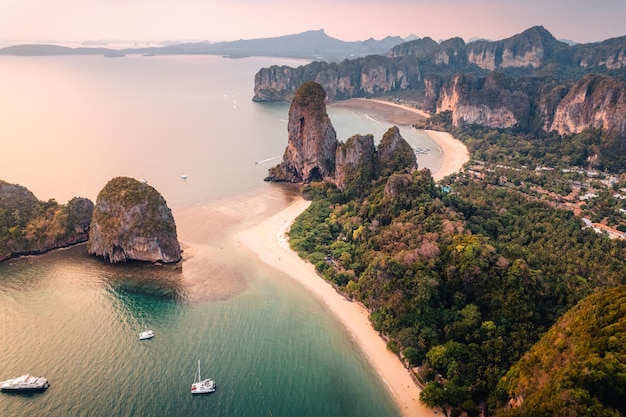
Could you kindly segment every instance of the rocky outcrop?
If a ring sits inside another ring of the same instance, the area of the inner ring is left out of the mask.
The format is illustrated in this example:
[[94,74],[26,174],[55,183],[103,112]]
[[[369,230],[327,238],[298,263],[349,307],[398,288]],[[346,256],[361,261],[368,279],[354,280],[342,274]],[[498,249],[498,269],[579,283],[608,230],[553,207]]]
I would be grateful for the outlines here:
[[411,171],[418,168],[415,152],[401,135],[398,128],[395,126],[389,129],[384,135],[378,147],[378,162],[379,166],[378,171],[381,176],[389,176],[394,173],[400,172]]
[[492,71],[497,69],[530,67],[534,69],[538,68],[554,55],[558,51],[567,49],[568,45],[557,40],[543,27],[536,26],[512,37],[497,42],[479,41],[469,44],[467,48],[467,54],[468,62],[481,68]]
[[318,180],[325,180],[333,177],[335,170],[335,154],[337,146],[336,134],[326,111],[326,97],[324,89],[318,83],[310,82],[304,84],[297,90],[289,110],[288,129],[288,144],[284,154],[282,163],[271,171],[268,180],[279,181],[302,182],[306,183]]
[[348,139],[345,143],[339,145],[336,154],[336,165],[335,184],[339,189],[344,190],[349,187],[361,190],[374,179],[378,177],[378,159],[374,143],[374,139],[372,135],[354,135]]
[[626,142],[626,82],[615,78],[601,75],[591,75],[582,79],[574,85],[557,105],[552,122],[548,126],[546,130],[555,130],[560,134],[578,133],[587,128],[591,127],[615,133]]
[[109,181],[98,195],[93,213],[88,244],[88,252],[107,259],[112,263],[131,260],[169,263],[181,261],[181,251],[177,236],[176,227],[173,216],[164,199],[153,187],[131,178],[118,177]]
[[[386,57],[376,56],[344,61],[339,64],[316,62],[296,68],[274,67],[259,70],[255,83],[255,100],[291,100],[297,87],[306,81],[315,81],[325,89],[330,101],[357,97],[369,97],[394,94],[409,89],[415,90],[414,97],[423,97],[422,109],[431,112],[451,112],[455,125],[476,124],[497,128],[517,127],[523,130],[555,129],[560,132],[575,131],[585,127],[601,127],[609,133],[624,137],[621,126],[625,114],[607,102],[593,116],[586,112],[576,111],[567,115],[563,112],[566,107],[572,109],[572,105],[559,102],[584,74],[594,72],[612,76],[616,82],[626,77],[626,36],[597,43],[570,46],[557,40],[543,27],[537,26],[509,38],[498,41],[478,41],[465,44],[461,38],[454,38],[438,43],[429,38],[415,40],[392,47]],[[600,105],[596,92],[593,101]]]
[[270,169],[265,181],[288,181],[298,183],[308,183],[314,181],[324,181],[334,184],[341,190],[351,189],[354,193],[364,190],[366,185],[383,175],[387,176],[397,171],[409,171],[417,168],[415,153],[411,147],[401,136],[398,128],[394,126],[385,133],[377,149],[372,135],[354,135],[344,143],[338,143],[334,129],[326,112],[325,95],[323,87],[313,81],[302,85],[296,92],[289,111],[288,134],[288,143],[281,163]]
[[70,246],[87,240],[93,207],[93,203],[89,199],[75,197],[66,204],[62,205],[53,200],[45,202],[38,200],[33,193],[23,186],[0,181],[0,261],[18,256],[43,253],[53,249]]
[[420,76],[419,67],[414,57],[409,57],[398,61],[379,55],[374,55],[354,60],[346,60],[339,63],[314,62],[307,65],[296,68],[285,66],[275,66],[260,69],[255,76],[255,84],[253,101],[291,101],[298,87],[307,82],[315,82],[321,85],[326,92],[328,99],[332,101],[356,97],[369,97],[407,88],[413,84],[418,84]]
[[522,121],[527,122],[530,114],[530,100],[528,96],[514,87],[512,79],[501,74],[492,73],[487,78],[481,78],[465,75],[456,75],[452,81],[447,83],[441,88],[436,110],[437,112],[452,111],[452,121],[455,126],[467,124],[477,124],[497,128],[507,128],[515,125]]

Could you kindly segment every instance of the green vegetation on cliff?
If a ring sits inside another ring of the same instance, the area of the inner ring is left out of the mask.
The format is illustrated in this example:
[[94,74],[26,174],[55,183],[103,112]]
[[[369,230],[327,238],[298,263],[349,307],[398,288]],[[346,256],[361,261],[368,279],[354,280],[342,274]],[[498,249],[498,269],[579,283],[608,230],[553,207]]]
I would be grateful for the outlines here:
[[556,416],[622,416],[626,414],[626,311],[626,286],[621,286],[593,294],[584,299],[559,320],[523,358],[513,366],[497,387],[501,404],[496,416]]
[[171,212],[164,199],[156,189],[135,179],[126,177],[115,177],[108,182],[98,195],[93,213],[87,249],[89,253],[108,258],[111,263],[129,260],[156,262],[177,262],[181,259],[179,243],[177,239],[176,226]]
[[52,199],[46,202],[40,201],[25,187],[0,181],[0,261],[14,256],[41,253],[52,249],[86,241],[88,237],[89,225],[93,209],[93,203],[87,199],[81,198],[75,198],[69,201],[67,205],[61,205]]

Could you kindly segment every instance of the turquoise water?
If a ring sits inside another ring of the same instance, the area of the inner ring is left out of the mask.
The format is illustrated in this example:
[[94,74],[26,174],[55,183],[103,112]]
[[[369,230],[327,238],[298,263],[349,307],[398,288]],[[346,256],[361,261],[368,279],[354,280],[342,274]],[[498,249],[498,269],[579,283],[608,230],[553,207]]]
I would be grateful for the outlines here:
[[[93,57],[0,57],[0,86],[6,93],[0,105],[0,138],[3,149],[0,179],[28,187],[43,201],[53,197],[62,203],[77,195],[94,199],[107,180],[120,174],[146,179],[164,196],[173,211],[184,252],[184,263],[174,266],[110,265],[87,255],[84,245],[0,264],[0,306],[4,317],[0,324],[0,381],[26,373],[46,376],[52,384],[46,392],[28,395],[0,395],[0,416],[400,416],[386,388],[335,317],[329,313],[323,303],[287,277],[252,258],[232,238],[237,231],[255,224],[289,204],[298,191],[290,186],[262,182],[268,168],[278,162],[286,144],[287,104],[280,103],[259,104],[251,102],[254,72],[276,61],[264,58],[230,60],[217,57],[131,57],[120,59]],[[357,133],[373,133],[378,137],[389,127],[358,112],[331,110],[340,140]],[[204,377],[215,378],[218,392],[198,397],[189,393],[199,359]],[[432,143],[410,130],[406,134],[420,146],[435,148]],[[149,328],[157,334],[152,340],[138,341],[138,333]]]

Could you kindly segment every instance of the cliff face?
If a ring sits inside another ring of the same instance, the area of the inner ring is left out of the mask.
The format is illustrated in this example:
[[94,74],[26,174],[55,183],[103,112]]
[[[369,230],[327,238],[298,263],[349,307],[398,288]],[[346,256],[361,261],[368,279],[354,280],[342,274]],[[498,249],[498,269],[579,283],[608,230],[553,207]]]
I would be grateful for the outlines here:
[[616,133],[626,141],[626,83],[611,77],[599,75],[592,75],[582,79],[574,85],[556,107],[554,117],[547,130],[555,130],[561,134],[578,133],[588,127],[592,127]]
[[378,160],[374,143],[374,139],[372,135],[355,135],[347,140],[345,144],[340,144],[337,149],[336,156],[336,166],[335,183],[339,189],[343,190],[349,187],[363,189],[369,182],[377,177],[377,162]]
[[98,195],[92,219],[87,252],[109,259],[111,263],[130,260],[171,263],[181,261],[181,252],[176,231],[176,226],[171,212],[162,196],[152,187],[131,178],[118,177],[109,181]]
[[458,37],[438,43],[429,38],[407,42],[393,47],[386,56],[374,56],[344,61],[339,64],[315,62],[297,68],[273,67],[259,70],[255,78],[255,100],[291,100],[298,85],[308,81],[318,82],[326,91],[330,100],[387,95],[413,88],[423,98],[422,109],[431,112],[452,111],[454,124],[478,124],[498,128],[510,127],[555,129],[561,132],[576,132],[586,127],[600,127],[625,139],[623,125],[626,117],[619,107],[599,98],[603,95],[620,98],[601,86],[596,87],[590,102],[603,107],[592,111],[587,104],[584,111],[570,99],[560,103],[570,89],[578,90],[577,84],[586,73],[604,73],[618,83],[626,77],[626,36],[597,43],[570,46],[557,40],[540,25],[508,38],[497,41],[479,41],[466,44]]
[[441,88],[439,100],[436,107],[436,112],[452,111],[453,125],[478,124],[498,128],[505,128],[514,126],[522,120],[527,122],[530,112],[530,99],[524,93],[513,88],[509,85],[511,80],[501,75],[492,73],[486,79],[462,75],[455,76],[453,80],[447,83]]
[[337,146],[336,134],[326,111],[326,96],[322,87],[316,83],[310,82],[304,84],[297,90],[289,110],[288,131],[288,144],[284,154],[282,163],[270,172],[269,180],[280,181],[302,182],[306,183],[317,180],[324,180],[333,177],[335,170],[335,154]]
[[61,205],[53,200],[47,202],[39,201],[32,192],[25,187],[0,181],[0,261],[21,255],[36,254],[86,241],[88,237],[89,226],[94,204],[90,200],[83,198],[74,198],[65,205]]
[[266,181],[289,181],[299,183],[308,183],[314,181],[324,181],[334,184],[341,190],[350,189],[355,192],[365,189],[365,185],[383,175],[387,176],[396,171],[412,170],[417,168],[415,153],[411,147],[401,136],[397,127],[390,128],[383,137],[377,149],[372,135],[354,135],[345,143],[338,143],[334,129],[326,112],[325,93],[323,87],[313,81],[302,85],[295,94],[289,111],[288,142],[282,163],[270,169]]
[[385,133],[378,147],[378,151],[379,169],[380,175],[388,176],[396,172],[411,171],[418,168],[415,152],[401,135],[398,128],[394,126]]
[[501,68],[522,68],[527,67],[538,68],[556,51],[568,48],[566,44],[558,41],[546,30],[542,27],[533,27],[521,33],[501,41],[492,42],[482,41],[472,43],[468,45],[467,50],[468,62],[476,65],[481,68],[492,71]]
[[407,88],[419,79],[419,67],[413,57],[397,61],[381,56],[374,55],[354,60],[346,60],[338,64],[334,63],[316,62],[297,68],[292,68],[285,66],[275,66],[260,69],[255,76],[254,101],[291,101],[300,85],[312,81],[321,85],[325,91],[329,100],[345,99],[353,97],[367,97]]

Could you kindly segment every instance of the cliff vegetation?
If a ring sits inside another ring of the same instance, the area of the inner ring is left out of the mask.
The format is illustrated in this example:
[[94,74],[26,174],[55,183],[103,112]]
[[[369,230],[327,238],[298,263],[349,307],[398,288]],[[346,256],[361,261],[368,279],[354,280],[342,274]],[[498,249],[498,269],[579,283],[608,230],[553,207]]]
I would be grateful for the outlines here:
[[52,199],[46,202],[38,200],[33,193],[23,186],[0,181],[0,261],[17,256],[42,253],[56,248],[60,248],[87,241],[91,217],[93,209],[93,204],[90,200],[83,198],[74,198],[65,205],[60,204]]
[[177,239],[176,226],[171,212],[162,196],[152,187],[137,180],[126,177],[116,177],[108,182],[98,195],[92,218],[88,244],[88,252],[106,258],[112,263],[130,260],[171,263],[180,261],[181,257],[180,245]]
[[604,416],[622,416],[626,414],[626,405],[623,400],[626,396],[626,286],[620,286],[593,294],[584,299],[562,317],[521,360],[514,365],[500,382],[497,388],[501,404],[496,416],[558,415],[581,416],[585,415]]

